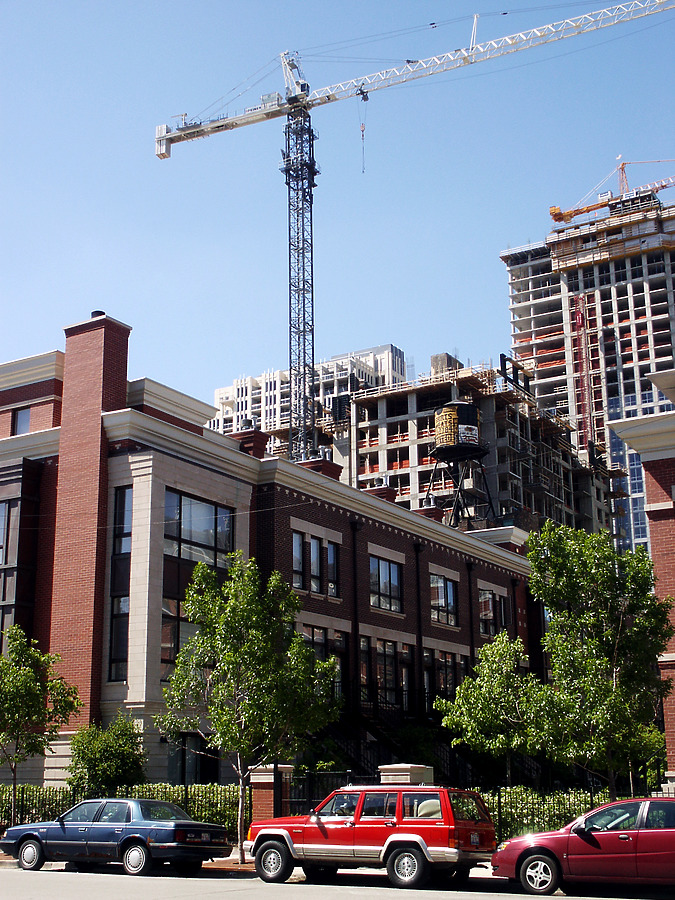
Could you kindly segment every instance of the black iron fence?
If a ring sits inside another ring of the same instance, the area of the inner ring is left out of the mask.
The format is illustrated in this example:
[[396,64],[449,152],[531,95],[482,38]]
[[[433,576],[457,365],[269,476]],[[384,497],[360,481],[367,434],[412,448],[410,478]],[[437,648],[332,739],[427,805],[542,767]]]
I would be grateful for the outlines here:
[[[120,788],[115,795],[121,797],[140,797],[165,800],[175,803],[194,819],[224,825],[230,838],[237,834],[238,786],[213,784],[180,786],[165,784],[143,784]],[[66,787],[45,787],[30,785],[19,785],[17,789],[16,824],[43,821],[51,821],[81,800],[86,799],[86,795]],[[10,785],[0,785],[0,832],[11,822],[12,789]],[[246,828],[251,820],[251,791],[247,788],[245,812]]]

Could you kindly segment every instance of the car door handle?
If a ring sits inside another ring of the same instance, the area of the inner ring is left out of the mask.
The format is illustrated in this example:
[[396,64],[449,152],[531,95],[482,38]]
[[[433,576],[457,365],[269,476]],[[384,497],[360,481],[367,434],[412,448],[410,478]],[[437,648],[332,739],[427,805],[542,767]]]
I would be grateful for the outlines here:
[[346,827],[354,827],[354,822],[352,821],[347,821],[349,822],[345,822],[344,825]]
[[631,841],[632,839],[629,835],[625,834],[621,834],[618,836],[619,840],[626,841]]
[[396,827],[396,822],[394,821],[387,821],[383,824],[385,824],[385,827],[391,827],[389,828]]
[[78,827],[78,831],[81,832],[86,832],[87,828],[85,827]]
[[121,828],[116,828],[115,831],[116,834],[122,833],[123,829]]

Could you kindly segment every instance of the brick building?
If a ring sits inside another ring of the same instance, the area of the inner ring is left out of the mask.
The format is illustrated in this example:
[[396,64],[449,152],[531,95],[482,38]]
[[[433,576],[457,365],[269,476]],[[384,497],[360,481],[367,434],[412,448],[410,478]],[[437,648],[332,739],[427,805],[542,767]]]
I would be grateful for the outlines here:
[[[651,555],[657,580],[656,591],[659,597],[675,597],[675,412],[670,411],[635,418],[631,417],[612,423],[612,428],[631,450],[639,454],[645,476],[645,509],[648,519],[651,538]],[[667,754],[666,778],[670,789],[675,790],[675,692],[664,700],[664,714]],[[675,368],[649,375],[655,388],[675,404]],[[675,637],[659,662],[663,677],[672,678],[675,685]],[[670,615],[675,626],[675,609]]]
[[[442,525],[434,508],[412,511],[397,506],[391,488],[375,487],[359,491],[339,481],[340,467],[323,458],[296,465],[264,453],[268,436],[255,429],[224,436],[206,428],[215,408],[149,379],[127,380],[128,327],[98,310],[87,320],[65,329],[65,350],[0,365],[0,626],[18,623],[46,650],[62,654],[61,673],[78,686],[84,706],[74,728],[94,721],[108,723],[121,708],[144,726],[151,780],[209,780],[219,777],[219,760],[187,752],[200,748],[197,735],[185,735],[179,748],[162,743],[151,720],[162,708],[162,687],[171,672],[178,650],[194,629],[182,616],[181,599],[197,559],[223,568],[227,552],[238,549],[257,558],[264,574],[278,568],[304,600],[297,626],[319,655],[336,654],[341,666],[336,688],[345,696],[343,719],[335,737],[357,766],[367,768],[363,747],[365,736],[385,739],[386,722],[427,721],[435,694],[450,695],[476,657],[477,649],[503,627],[533,645],[540,632],[540,618],[528,608],[525,532],[511,526],[466,534]],[[69,734],[64,734],[53,756],[26,765],[22,780],[59,782],[69,755]]]

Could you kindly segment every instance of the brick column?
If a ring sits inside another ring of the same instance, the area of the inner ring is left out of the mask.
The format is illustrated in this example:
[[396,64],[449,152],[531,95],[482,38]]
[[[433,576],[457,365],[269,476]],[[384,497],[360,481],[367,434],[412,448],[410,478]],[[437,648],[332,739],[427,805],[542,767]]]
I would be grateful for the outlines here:
[[51,613],[50,650],[63,656],[59,670],[66,680],[77,685],[84,706],[80,718],[80,724],[98,720],[101,686],[103,619],[107,545],[108,496],[107,469],[108,445],[100,413],[126,407],[128,338],[131,328],[97,311],[89,320],[65,329],[66,339],[65,368],[58,468],[53,586]]
[[[250,776],[252,799],[252,822],[274,818],[274,765],[268,765],[257,768]],[[278,764],[277,769],[282,779],[282,800],[283,814],[288,815],[288,806],[289,790],[288,779],[283,777],[293,772],[293,766],[288,764]]]

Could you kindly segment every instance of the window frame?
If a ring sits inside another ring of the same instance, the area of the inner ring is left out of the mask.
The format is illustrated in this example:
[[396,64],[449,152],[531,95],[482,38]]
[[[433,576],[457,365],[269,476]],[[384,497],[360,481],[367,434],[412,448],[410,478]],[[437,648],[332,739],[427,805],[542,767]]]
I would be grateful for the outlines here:
[[133,487],[129,485],[115,486],[114,496],[113,533],[111,567],[108,670],[108,681],[114,683],[125,683],[128,679],[130,590],[130,562],[132,543],[133,513]]
[[[194,562],[202,561],[213,568],[228,569],[227,557],[235,548],[235,509],[217,502],[204,499],[166,486],[164,506],[164,555]],[[211,510],[213,516],[210,530],[213,536],[210,541],[196,539],[194,535],[199,534],[198,525],[200,518],[193,515],[193,508],[198,512],[199,508]],[[177,498],[177,518],[169,518],[169,497]],[[227,528],[221,530],[220,521],[227,521]],[[227,538],[221,542],[220,537],[224,533]],[[190,508],[190,516],[186,507]]]
[[[438,573],[430,572],[430,579],[430,614],[432,624],[439,624],[456,627],[458,626],[458,590],[459,586],[457,581]],[[451,588],[452,598],[447,595]],[[433,602],[436,596],[437,602]]]
[[296,590],[304,590],[305,573],[304,556],[304,536],[302,532],[296,531],[292,531],[292,587]]
[[[370,607],[388,612],[403,613],[402,585],[402,567],[401,563],[381,557],[371,553],[369,559],[370,599]],[[396,572],[396,578],[392,579],[392,572]]]

